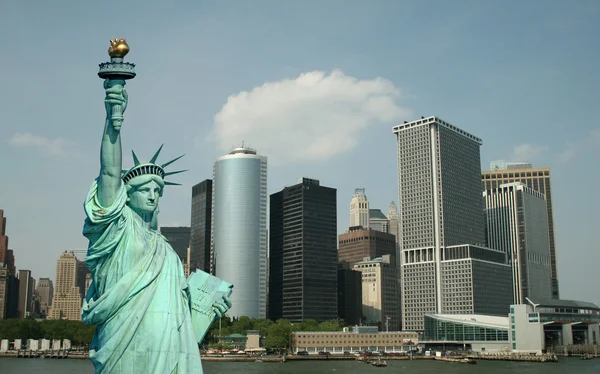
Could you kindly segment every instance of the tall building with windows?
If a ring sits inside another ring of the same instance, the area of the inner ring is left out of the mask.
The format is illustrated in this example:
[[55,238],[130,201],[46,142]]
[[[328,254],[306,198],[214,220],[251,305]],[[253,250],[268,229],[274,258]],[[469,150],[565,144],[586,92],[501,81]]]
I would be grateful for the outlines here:
[[16,277],[15,263],[13,250],[8,249],[9,238],[6,234],[6,227],[7,219],[4,215],[4,211],[0,209],[0,319],[17,318],[18,314],[19,285],[19,281]]
[[394,236],[388,233],[371,229],[366,229],[359,227],[352,227],[345,233],[339,235],[338,248],[338,262],[346,262],[351,266],[361,261],[366,257],[370,258],[381,257],[385,255],[392,255],[395,264],[397,263],[396,252],[396,245]]
[[358,271],[352,270],[348,262],[338,263],[338,317],[343,320],[348,325],[357,325],[361,324],[362,318],[362,274]]
[[217,159],[214,165],[212,209],[212,244],[214,256],[214,267],[216,276],[235,285],[235,291],[231,296],[232,306],[227,314],[232,317],[247,316],[253,318],[265,318],[267,298],[267,228],[266,224],[267,212],[267,157],[258,155],[256,150],[243,146]]
[[350,227],[354,227],[361,226],[364,228],[369,228],[369,202],[365,193],[365,188],[356,188],[355,192],[351,201],[350,208]]
[[[512,288],[510,284],[510,269],[502,253],[483,247],[485,243],[484,206],[481,194],[480,139],[432,115],[401,124],[392,128],[397,137],[397,149],[399,192],[399,236],[401,251],[401,295],[403,329],[422,331],[424,315],[430,313],[478,313],[482,309],[487,314],[507,315],[512,298]],[[488,298],[476,292],[494,275],[501,286],[494,289],[498,297]],[[453,282],[459,274],[462,282]],[[468,273],[481,275],[468,278]],[[467,295],[456,290],[463,288]]]
[[362,312],[363,322],[369,324],[378,324],[380,331],[398,331],[400,328],[400,316],[397,268],[392,256],[385,255],[377,258],[366,258],[354,265],[353,270],[361,272],[362,278]]
[[491,170],[481,172],[481,178],[483,186],[483,190],[493,190],[497,188],[502,184],[516,182],[521,182],[531,189],[539,192],[545,195],[548,226],[548,233],[547,233],[550,251],[550,268],[552,287],[552,299],[560,299],[557,266],[556,245],[555,241],[552,196],[550,168],[533,168],[531,164],[519,163],[512,163],[500,160],[501,161],[493,161],[490,166]]
[[293,322],[300,322],[306,319],[321,321],[338,318],[337,276],[337,189],[321,186],[318,180],[301,178],[298,183],[270,196],[270,286],[269,315],[271,319],[285,318]]
[[187,259],[187,250],[190,245],[190,236],[191,228],[186,226],[177,226],[175,227],[161,227],[160,230],[161,234],[165,237],[182,262],[183,264]]
[[6,217],[4,217],[4,211],[0,209],[0,263],[6,264],[7,262],[8,240],[8,236],[6,234]]
[[77,278],[79,267],[79,262],[74,253],[66,251],[62,253],[57,262],[56,273],[56,285],[53,299],[49,314],[47,319],[58,319],[81,320],[81,308],[82,302],[81,291],[78,285]]
[[48,278],[40,278],[37,286],[36,291],[39,297],[40,307],[40,312],[46,316],[49,312],[50,306],[52,305],[52,301],[54,293],[53,281]]
[[19,318],[24,318],[28,317],[31,310],[31,303],[33,295],[34,287],[34,281],[31,275],[31,270],[19,270],[18,274],[19,276],[19,289],[18,314]]
[[488,245],[506,253],[512,269],[514,304],[527,304],[526,298],[537,300],[550,300],[552,295],[549,246],[548,237],[548,225],[545,196],[519,182],[514,183],[502,184],[497,188],[483,192],[486,206]]
[[191,228],[190,237],[190,271],[197,269],[214,274],[214,269],[211,269],[211,228],[212,204],[213,182],[210,178],[192,186]]
[[388,233],[390,228],[389,227],[390,222],[385,214],[379,209],[369,209],[369,228],[379,231]]

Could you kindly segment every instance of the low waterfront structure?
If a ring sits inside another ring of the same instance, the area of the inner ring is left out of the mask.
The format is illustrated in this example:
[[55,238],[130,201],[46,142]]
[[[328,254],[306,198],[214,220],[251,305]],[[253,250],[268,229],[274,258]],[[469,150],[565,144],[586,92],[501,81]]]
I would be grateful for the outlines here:
[[320,352],[328,352],[334,354],[341,354],[345,352],[367,351],[404,352],[415,350],[418,343],[418,336],[417,332],[401,331],[379,332],[377,326],[354,326],[351,330],[330,332],[293,332],[290,337],[290,348],[294,354],[305,350],[309,354],[317,354]]
[[528,300],[529,304],[511,305],[510,312],[507,317],[471,314],[460,315],[438,314],[426,314],[424,320],[425,329],[422,343],[426,348],[438,350],[470,350],[476,352],[495,352],[540,353],[556,346],[594,344],[598,344],[600,335],[599,325],[600,321],[600,307],[592,303],[568,300]]

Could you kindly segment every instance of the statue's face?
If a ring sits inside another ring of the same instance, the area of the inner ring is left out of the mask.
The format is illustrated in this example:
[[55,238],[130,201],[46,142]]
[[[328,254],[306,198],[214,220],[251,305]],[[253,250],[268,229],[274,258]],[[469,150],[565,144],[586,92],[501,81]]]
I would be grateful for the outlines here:
[[142,213],[154,213],[158,206],[160,195],[162,191],[162,187],[152,179],[149,182],[131,189],[128,198],[128,205],[135,211]]

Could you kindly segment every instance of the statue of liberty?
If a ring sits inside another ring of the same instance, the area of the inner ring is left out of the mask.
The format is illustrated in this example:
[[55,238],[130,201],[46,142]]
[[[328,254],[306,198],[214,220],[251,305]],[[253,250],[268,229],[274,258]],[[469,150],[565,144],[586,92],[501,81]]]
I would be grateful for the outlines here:
[[[124,88],[125,80],[134,77],[133,64],[123,62],[122,58],[129,49],[124,40],[111,42],[111,65],[104,69],[118,71],[104,80],[106,119],[101,143],[99,176],[92,184],[84,204],[86,216],[83,233],[89,240],[86,262],[93,278],[82,309],[82,320],[89,325],[96,324],[96,329],[89,353],[96,373],[157,373],[202,373],[198,344],[213,321],[223,315],[232,306],[228,298],[232,286],[198,270],[186,281],[181,261],[168,242],[157,230],[158,207],[165,185],[174,184],[163,180],[166,176],[180,172],[164,172],[166,167],[183,156],[162,164],[156,164],[162,145],[148,163],[141,163],[133,152],[134,167],[122,171],[122,156],[120,131],[128,97]],[[208,279],[226,291],[209,294],[204,282]],[[133,74],[128,77],[118,74],[124,67]]]

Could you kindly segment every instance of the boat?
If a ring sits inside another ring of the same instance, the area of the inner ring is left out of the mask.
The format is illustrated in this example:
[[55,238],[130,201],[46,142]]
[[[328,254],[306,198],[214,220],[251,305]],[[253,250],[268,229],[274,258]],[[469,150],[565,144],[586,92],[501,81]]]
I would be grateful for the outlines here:
[[593,359],[594,357],[593,355],[589,354],[584,354],[581,356],[581,360],[586,360]]
[[387,367],[387,365],[386,361],[376,360],[378,361],[372,361],[371,364],[372,366],[379,367]]

